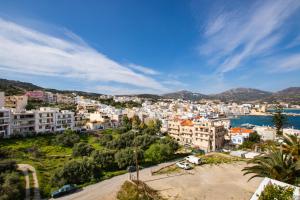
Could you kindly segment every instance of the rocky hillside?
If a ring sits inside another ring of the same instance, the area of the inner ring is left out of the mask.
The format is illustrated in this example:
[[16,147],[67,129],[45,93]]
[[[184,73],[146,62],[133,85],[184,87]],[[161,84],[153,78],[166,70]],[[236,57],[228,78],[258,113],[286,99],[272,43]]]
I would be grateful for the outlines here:
[[236,89],[231,89],[224,92],[218,94],[212,95],[210,96],[216,99],[219,99],[223,101],[238,101],[236,102],[243,101],[252,101],[261,100],[269,97],[273,94],[270,92],[264,91],[256,89],[248,88],[234,88]]
[[169,93],[162,95],[164,98],[172,99],[176,99],[191,100],[197,100],[209,98],[208,96],[200,93],[194,93],[190,91],[183,90],[181,91],[176,92],[172,93]]

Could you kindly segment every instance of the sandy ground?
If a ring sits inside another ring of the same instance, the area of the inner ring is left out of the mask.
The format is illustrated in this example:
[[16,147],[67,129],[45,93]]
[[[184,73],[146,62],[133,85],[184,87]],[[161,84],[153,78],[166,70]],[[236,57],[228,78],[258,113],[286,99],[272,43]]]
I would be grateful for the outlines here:
[[39,190],[39,186],[37,176],[36,171],[34,167],[28,164],[18,164],[18,169],[22,171],[23,172],[25,176],[26,186],[26,194],[25,199],[28,200],[30,199],[30,180],[28,172],[30,171],[32,174],[34,185],[34,191],[33,200],[39,200],[41,199]]
[[204,199],[211,200],[244,200],[248,200],[252,195],[262,180],[258,178],[252,180],[248,182],[249,176],[243,176],[243,172],[240,171],[247,165],[241,162],[240,163],[230,164],[215,165],[211,166],[209,165],[199,166],[185,174],[175,174],[168,176],[161,177],[160,179],[151,181],[151,180],[145,182],[153,188],[160,191],[160,194],[164,197],[171,200],[177,199],[192,200],[200,200]]
[[[247,165],[243,162],[233,164],[211,165],[197,166],[195,169],[175,174],[165,175],[158,175],[152,176],[151,171],[159,168],[170,163],[163,164],[142,170],[140,174],[142,180],[154,189],[159,191],[160,194],[167,199],[174,200],[205,200],[244,200],[249,199],[259,185],[262,179],[257,178],[248,182],[249,176],[243,176],[243,172],[240,171]],[[81,191],[61,198],[59,199],[70,200],[80,199],[87,200],[111,200],[116,199],[116,194],[123,182],[128,179],[128,173],[90,186],[88,186]]]

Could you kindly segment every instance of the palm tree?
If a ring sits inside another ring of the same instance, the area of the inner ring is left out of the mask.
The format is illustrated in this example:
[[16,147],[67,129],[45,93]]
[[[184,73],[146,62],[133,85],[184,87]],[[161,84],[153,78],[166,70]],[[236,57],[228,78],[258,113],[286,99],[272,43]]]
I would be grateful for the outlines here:
[[296,161],[299,160],[300,156],[300,140],[297,136],[293,135],[284,135],[283,142],[281,147],[284,153],[287,153],[292,155],[294,160]]
[[300,181],[300,162],[294,160],[292,154],[287,154],[282,151],[275,148],[271,148],[268,154],[255,158],[249,161],[252,165],[248,167],[246,167],[241,171],[245,171],[244,175],[249,174],[255,174],[248,180],[250,180],[256,177],[267,177],[287,183],[295,185],[299,185]]

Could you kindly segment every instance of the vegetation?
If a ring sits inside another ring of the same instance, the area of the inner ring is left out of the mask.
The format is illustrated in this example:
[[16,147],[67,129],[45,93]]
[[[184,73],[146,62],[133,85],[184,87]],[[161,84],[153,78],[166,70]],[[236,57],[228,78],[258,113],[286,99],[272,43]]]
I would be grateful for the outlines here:
[[159,200],[163,199],[156,193],[158,192],[154,190],[144,183],[142,182],[139,183],[139,187],[137,187],[136,183],[128,181],[125,181],[117,195],[117,199],[120,200]]
[[283,126],[287,123],[287,118],[286,116],[282,114],[283,110],[282,106],[278,105],[275,108],[275,114],[273,116],[272,120],[276,128],[276,134],[279,136],[283,135],[282,134],[282,130]]
[[[42,197],[48,197],[51,192],[66,183],[72,183],[82,185],[93,183],[117,175],[124,173],[126,168],[130,165],[135,164],[135,148],[138,148],[138,160],[140,165],[155,164],[145,153],[151,145],[156,144],[169,146],[173,154],[179,146],[175,141],[168,137],[161,139],[156,134],[159,128],[159,123],[155,122],[151,122],[149,126],[136,120],[135,125],[137,127],[136,132],[131,131],[133,119],[127,119],[125,126],[115,129],[109,129],[90,135],[80,133],[76,133],[68,129],[63,133],[45,135],[41,135],[19,139],[8,139],[0,141],[0,158],[6,159],[13,158],[19,163],[28,163],[36,168]],[[174,158],[174,156],[164,157],[167,160]]]
[[76,111],[76,106],[77,108],[76,104],[72,104],[58,103],[48,103],[40,100],[36,100],[30,99],[29,98],[28,103],[26,107],[27,110],[37,109],[41,107],[55,107],[60,109],[61,110],[70,110],[74,112]]
[[178,167],[174,164],[166,167],[164,167],[162,168],[154,172],[153,171],[153,175],[169,174],[173,173],[177,173],[182,171],[182,169]]
[[174,154],[174,152],[171,147],[170,144],[154,143],[156,144],[152,144],[149,149],[145,152],[145,156],[149,159],[148,160],[154,163],[158,163],[168,159],[168,158]]
[[56,144],[66,147],[73,147],[74,145],[75,144],[79,142],[80,140],[79,136],[73,131],[69,129],[68,129],[62,134],[58,134],[55,138],[55,140]]
[[17,166],[15,161],[7,160],[2,160],[4,161],[0,161],[0,199],[3,200],[20,200],[24,198],[23,193],[24,195],[24,187],[25,185],[23,180],[21,176],[17,170]]
[[99,180],[102,175],[102,171],[101,170],[96,164],[93,160],[87,157],[82,158],[84,159],[76,160],[72,160],[67,163],[63,166],[63,168],[56,170],[52,179],[52,183],[60,185],[71,184],[82,184],[88,182],[93,182],[97,180]]
[[292,136],[285,135],[283,145],[275,147],[273,146],[269,147],[267,153],[264,155],[250,160],[249,162],[252,166],[244,168],[245,174],[254,174],[250,179],[257,177],[267,177],[287,183],[294,185],[300,185],[300,167],[299,152],[300,150],[299,139],[296,139]]
[[88,156],[93,152],[94,148],[89,144],[82,142],[78,143],[76,143],[73,148],[73,153],[71,154],[75,157],[82,156]]
[[242,159],[237,157],[233,157],[229,155],[221,153],[212,153],[214,154],[209,154],[201,156],[200,156],[202,160],[202,163],[205,164],[215,165],[227,163],[231,163],[239,161],[243,160]]
[[290,187],[284,187],[276,185],[270,184],[264,188],[264,190],[259,197],[259,200],[269,200],[273,199],[284,200],[293,200],[293,195],[294,189]]
[[94,98],[94,99],[99,101],[100,103],[112,106],[116,108],[126,108],[141,107],[141,104],[133,101],[121,102],[117,102],[112,99],[113,98],[107,99]]

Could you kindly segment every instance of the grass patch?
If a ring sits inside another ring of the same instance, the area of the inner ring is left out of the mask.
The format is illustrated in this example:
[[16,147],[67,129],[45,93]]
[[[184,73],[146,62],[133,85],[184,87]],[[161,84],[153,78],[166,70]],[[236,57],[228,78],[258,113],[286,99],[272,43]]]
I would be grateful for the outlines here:
[[163,198],[158,195],[157,191],[154,190],[147,185],[143,182],[141,182],[139,183],[139,187],[137,187],[136,183],[129,181],[125,181],[117,195],[117,199],[120,200],[163,200]]
[[175,165],[177,164],[175,164],[165,167],[162,168],[152,173],[154,175],[156,175],[169,174],[182,172],[182,168],[181,170],[180,168]]
[[219,153],[212,153],[214,154],[203,155],[199,157],[202,159],[202,163],[205,164],[215,165],[227,163],[231,163],[241,161],[245,160],[244,159],[236,157],[231,156],[227,154]]

